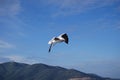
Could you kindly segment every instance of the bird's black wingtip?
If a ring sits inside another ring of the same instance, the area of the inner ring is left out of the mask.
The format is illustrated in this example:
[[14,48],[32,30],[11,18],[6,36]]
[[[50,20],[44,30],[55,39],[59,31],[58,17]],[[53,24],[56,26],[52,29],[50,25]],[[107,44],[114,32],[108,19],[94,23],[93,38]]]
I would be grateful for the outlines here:
[[51,50],[49,48],[48,52],[49,54]]

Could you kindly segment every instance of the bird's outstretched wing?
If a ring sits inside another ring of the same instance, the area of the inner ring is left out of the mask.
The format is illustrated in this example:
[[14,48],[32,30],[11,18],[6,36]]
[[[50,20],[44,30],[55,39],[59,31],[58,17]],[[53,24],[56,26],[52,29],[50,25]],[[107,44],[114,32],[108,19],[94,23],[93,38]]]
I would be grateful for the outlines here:
[[47,52],[50,52],[53,44],[50,44],[49,51]]
[[60,36],[63,37],[65,39],[65,43],[69,44],[67,43],[69,42],[68,35],[66,33]]

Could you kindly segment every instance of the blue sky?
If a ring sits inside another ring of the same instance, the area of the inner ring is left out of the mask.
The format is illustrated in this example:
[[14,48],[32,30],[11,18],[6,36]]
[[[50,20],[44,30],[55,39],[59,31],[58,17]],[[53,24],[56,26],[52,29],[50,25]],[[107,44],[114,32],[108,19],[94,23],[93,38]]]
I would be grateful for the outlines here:
[[[119,6],[120,0],[28,0],[30,1],[24,0],[0,0],[0,62],[14,61],[32,64],[35,63],[43,63],[51,65],[64,67],[67,68],[72,68],[88,73],[94,73],[104,77],[107,77],[120,78],[120,59],[119,61],[120,55],[120,4]],[[64,43],[58,44],[53,47],[51,53],[48,53],[48,49],[49,47],[48,42],[52,37],[60,35],[62,33],[67,33],[69,37],[69,43],[68,45]]]

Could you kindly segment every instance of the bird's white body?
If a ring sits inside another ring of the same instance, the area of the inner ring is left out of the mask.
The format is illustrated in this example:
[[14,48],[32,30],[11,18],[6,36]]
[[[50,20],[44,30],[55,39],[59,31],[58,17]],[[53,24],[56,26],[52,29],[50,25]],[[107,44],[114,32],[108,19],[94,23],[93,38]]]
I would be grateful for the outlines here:
[[64,41],[65,39],[59,36],[57,38],[60,40],[55,40],[56,37],[54,37],[47,43],[50,44],[54,44],[59,43]]

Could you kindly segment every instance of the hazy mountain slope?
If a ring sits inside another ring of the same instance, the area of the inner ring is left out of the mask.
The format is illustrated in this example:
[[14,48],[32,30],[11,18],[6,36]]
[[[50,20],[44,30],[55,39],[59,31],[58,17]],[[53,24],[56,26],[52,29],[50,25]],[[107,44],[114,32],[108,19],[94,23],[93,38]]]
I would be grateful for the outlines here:
[[[30,65],[21,63],[11,62],[6,62],[8,63],[4,63],[0,64],[0,80],[107,80],[109,79],[105,79],[107,78],[103,78],[96,75],[91,74],[87,74],[73,69],[67,69],[60,67],[54,66],[50,66],[43,64],[36,64]],[[111,79],[108,80],[110,80],[113,80]]]

